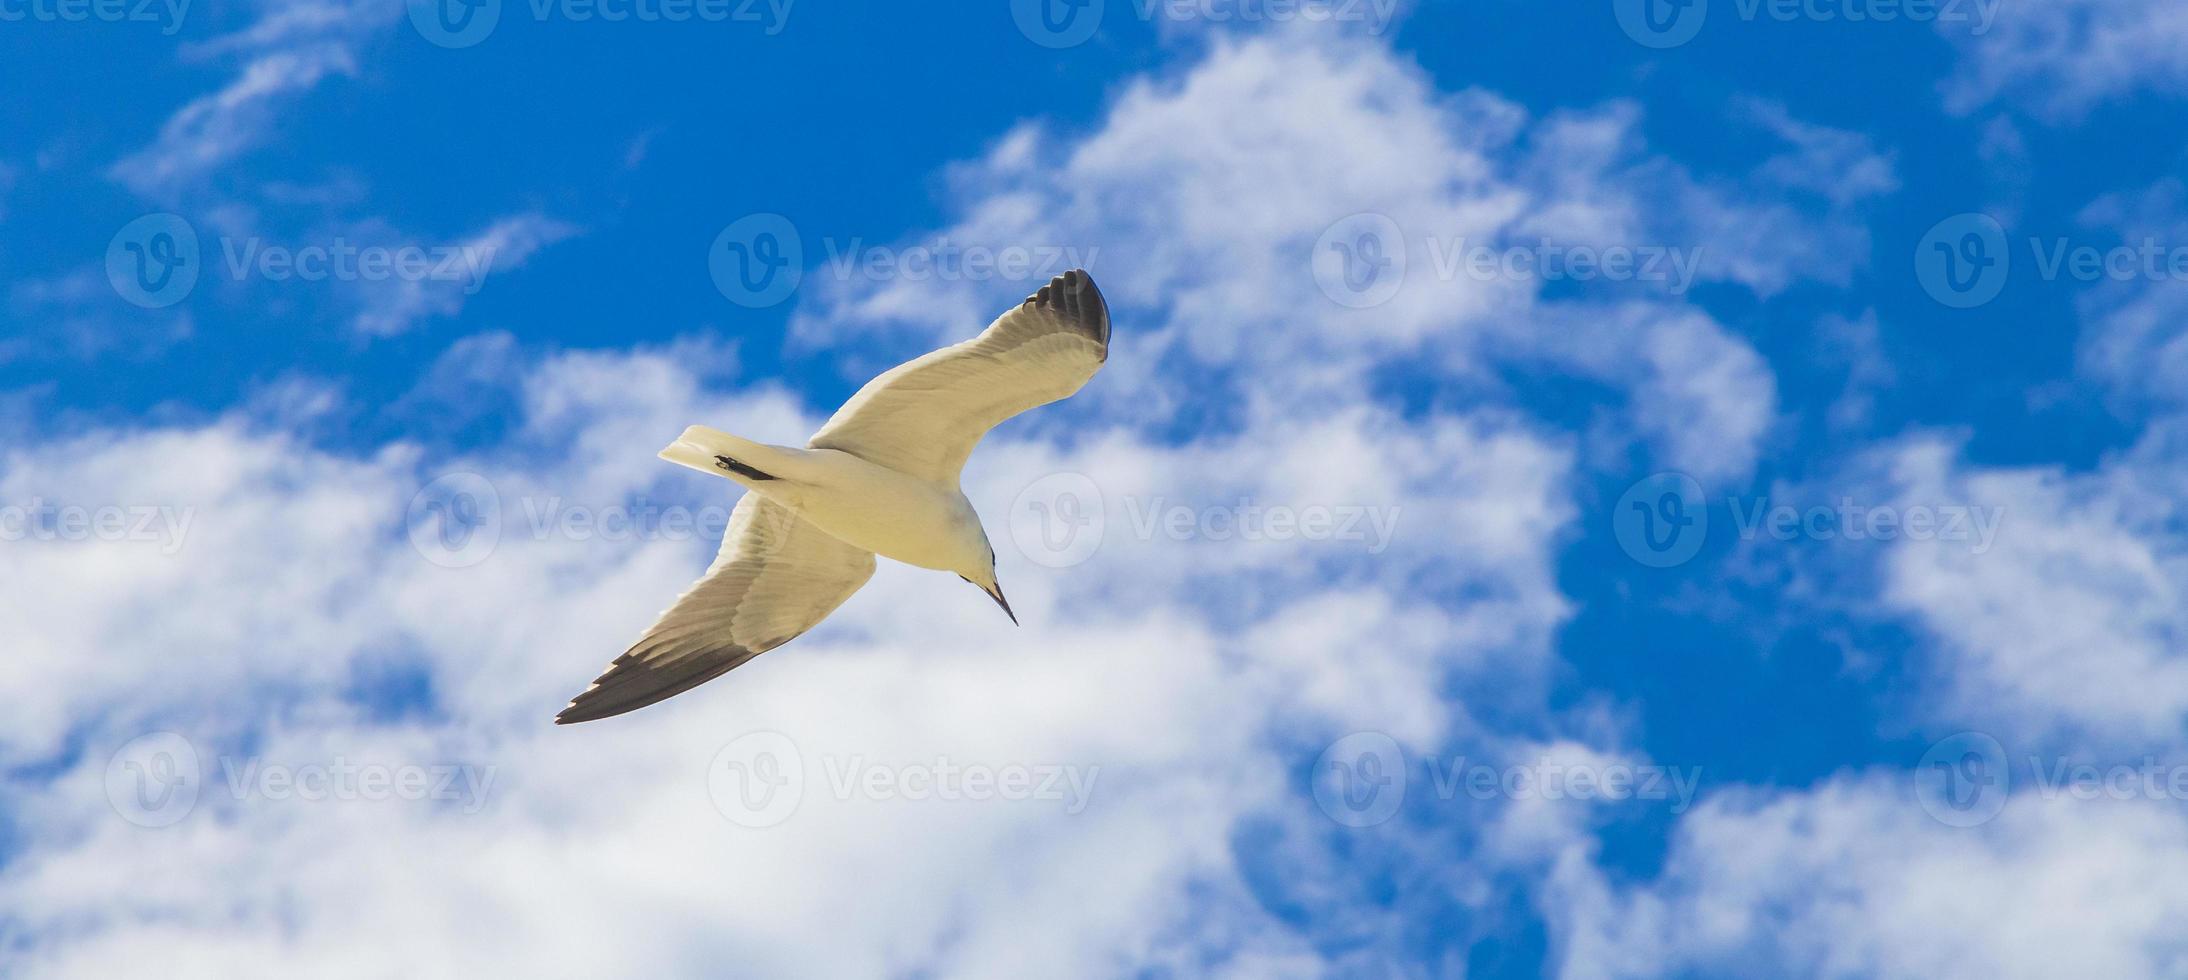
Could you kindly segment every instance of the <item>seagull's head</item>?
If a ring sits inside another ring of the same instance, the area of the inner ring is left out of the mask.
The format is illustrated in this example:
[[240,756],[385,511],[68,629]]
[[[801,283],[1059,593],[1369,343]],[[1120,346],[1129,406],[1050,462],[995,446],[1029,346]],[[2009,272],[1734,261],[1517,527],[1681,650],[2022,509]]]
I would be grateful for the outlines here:
[[966,581],[977,586],[994,599],[1016,626],[1017,620],[997,580],[994,554],[991,546],[985,549],[984,561],[975,562],[972,566],[959,571],[960,577]]

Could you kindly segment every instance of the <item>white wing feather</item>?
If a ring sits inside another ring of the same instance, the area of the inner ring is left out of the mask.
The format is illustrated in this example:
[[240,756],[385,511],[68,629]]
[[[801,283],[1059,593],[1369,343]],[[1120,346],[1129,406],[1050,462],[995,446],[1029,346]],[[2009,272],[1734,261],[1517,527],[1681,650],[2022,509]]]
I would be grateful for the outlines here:
[[678,599],[628,652],[620,657],[555,719],[560,724],[595,720],[637,709],[688,690],[798,636],[825,618],[868,581],[876,566],[874,555],[829,536],[783,506],[748,492],[733,510],[719,555],[704,577]]
[[809,447],[840,450],[920,478],[954,484],[973,448],[996,424],[1027,410],[1067,397],[1078,391],[1105,362],[1110,330],[1107,305],[1091,278],[1081,269],[1059,276],[999,318],[975,339],[933,352],[888,371],[861,388],[812,438]]

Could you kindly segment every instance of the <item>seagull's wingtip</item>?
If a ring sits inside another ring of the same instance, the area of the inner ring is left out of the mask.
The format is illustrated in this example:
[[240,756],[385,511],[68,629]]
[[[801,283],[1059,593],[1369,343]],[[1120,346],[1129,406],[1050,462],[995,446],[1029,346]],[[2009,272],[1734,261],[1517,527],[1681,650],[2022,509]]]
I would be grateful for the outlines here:
[[1100,361],[1106,362],[1111,331],[1109,312],[1105,299],[1090,273],[1083,268],[1074,268],[1056,276],[1024,301],[1026,305],[1054,310],[1100,346]]

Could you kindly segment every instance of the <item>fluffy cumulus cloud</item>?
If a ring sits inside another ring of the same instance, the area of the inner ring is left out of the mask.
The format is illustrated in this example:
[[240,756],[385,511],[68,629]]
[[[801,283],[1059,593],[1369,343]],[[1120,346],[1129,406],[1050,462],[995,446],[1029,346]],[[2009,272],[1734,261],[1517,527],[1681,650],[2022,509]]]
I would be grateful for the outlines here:
[[2083,800],[2027,793],[2014,796],[1997,818],[1975,827],[1955,827],[1931,818],[1907,781],[1878,775],[1838,778],[1805,793],[1724,793],[1681,820],[1661,877],[1642,886],[1607,881],[1579,846],[1559,858],[1548,914],[1564,922],[1569,941],[1562,975],[1579,978],[1752,974],[1759,963],[1793,976],[1938,978],[2175,975],[2188,963],[2188,946],[2170,925],[2188,911],[2177,877],[2188,869],[2188,827],[2166,802]]
[[[1627,103],[1539,119],[1489,92],[1439,93],[1417,68],[1370,41],[1279,35],[1243,41],[1217,36],[1206,59],[1181,77],[1142,80],[1127,87],[1098,132],[1072,137],[1027,124],[955,174],[963,218],[897,249],[1023,249],[1029,254],[1067,243],[1126,300],[1164,313],[1135,336],[1109,390],[1113,410],[1154,418],[1177,409],[1161,382],[1195,366],[1252,365],[1231,379],[1247,412],[1343,397],[1396,359],[1422,358],[1447,377],[1477,377],[1513,363],[1576,374],[1633,403],[1662,462],[1709,477],[1736,477],[1750,466],[1776,410],[1774,379],[1749,345],[1682,298],[1696,282],[1735,282],[1766,296],[1801,278],[1843,282],[1867,244],[1859,226],[1838,213],[1891,188],[1890,163],[1856,138],[1770,115],[1764,130],[1790,146],[1753,174],[1707,179],[1646,150],[1637,109]],[[904,339],[904,350],[955,334],[1028,285],[1023,278],[994,281],[983,291],[942,276],[870,276],[850,262],[817,272],[820,301],[800,316],[800,335],[812,346],[871,350],[876,336]],[[1862,174],[1819,225],[1788,204],[1841,164]],[[1349,266],[1342,250],[1372,246],[1376,269]]]
[[2116,237],[2119,243],[2102,285],[2085,294],[2080,308],[2084,322],[2078,362],[2083,373],[2106,386],[2116,405],[2131,412],[2148,407],[2161,412],[2179,410],[2183,393],[2188,391],[2188,260],[2177,245],[2188,230],[2188,190],[2175,178],[2135,192],[2106,196],[2087,207],[2081,215],[2084,225],[2095,232]]
[[[1432,690],[1467,672],[1540,671],[1547,630],[1563,613],[1542,558],[1560,522],[1565,455],[1516,424],[1448,419],[1413,428],[1366,410],[1283,443],[1258,432],[1193,454],[1119,433],[1078,453],[1009,440],[990,448],[971,490],[992,511],[1054,470],[1098,474],[1116,515],[1095,552],[1065,572],[1005,556],[1026,629],[1012,628],[979,596],[939,577],[889,568],[821,631],[701,692],[619,723],[557,730],[545,718],[700,565],[703,535],[578,533],[553,515],[680,506],[719,513],[725,485],[645,465],[643,448],[694,416],[787,436],[817,420],[778,392],[709,395],[665,355],[574,355],[535,364],[521,394],[527,427],[500,451],[427,466],[406,446],[362,459],[332,456],[240,416],[192,429],[105,433],[10,460],[9,493],[77,503],[132,487],[114,506],[186,515],[171,537],[52,540],[8,566],[10,614],[38,627],[17,640],[11,686],[68,692],[13,716],[5,735],[10,759],[38,761],[15,817],[30,841],[0,879],[0,896],[37,941],[21,951],[28,975],[81,975],[134,961],[152,943],[179,975],[227,973],[240,964],[367,976],[523,965],[542,971],[682,972],[733,959],[759,972],[834,975],[929,968],[978,975],[1206,955],[1290,957],[1298,943],[1245,898],[1229,839],[1244,814],[1302,806],[1267,738],[1283,725],[1330,731],[1377,725],[1425,743],[1458,723]],[[1136,531],[1134,501],[1229,505],[1234,493],[1266,506],[1376,504],[1399,516],[1382,566],[1363,541],[1262,539],[1243,549]],[[781,826],[749,828],[725,819],[715,752],[751,732],[779,732],[803,761],[802,802]],[[140,790],[114,748],[149,730],[188,737],[203,775],[187,819],[156,830],[114,818],[109,792]],[[431,535],[414,545],[402,506],[420,483],[445,471],[476,474],[498,502],[497,541],[475,565]],[[950,766],[1059,775],[1058,796],[1010,801],[914,799],[864,783],[867,773],[935,774]],[[343,799],[341,781],[285,789],[258,774],[347,765],[461,771],[445,799]],[[384,719],[360,684],[407,670],[423,678],[423,701]],[[1490,593],[1454,610],[1392,588],[1412,567],[1444,589]],[[1355,475],[1303,466],[1306,453],[1351,457]],[[1379,633],[1376,653],[1339,659],[1361,629]],[[1236,914],[1203,921],[1193,908],[1225,894]],[[197,459],[191,468],[144,467],[158,458]],[[1355,571],[1316,584],[1312,567]],[[1286,602],[1252,603],[1253,583]]]
[[2175,506],[2184,487],[2181,341],[2180,283],[2163,272],[2167,252],[2146,247],[2168,241],[2181,227],[2180,187],[2169,181],[2137,193],[2104,198],[2084,210],[2082,219],[2093,232],[2118,235],[2122,266],[2082,291],[2078,373],[2118,414],[2141,427],[2133,443],[2085,467],[1983,465],[1967,458],[1965,435],[1922,430],[1865,451],[1831,478],[1847,498],[1901,517],[1918,513],[1936,517],[1931,534],[1902,531],[1863,546],[1835,549],[1841,567],[1858,568],[1843,593],[1867,615],[1899,620],[1921,631],[1932,721],[1981,725],[2001,736],[2056,748],[2171,750],[2179,746],[2188,716],[2188,659],[2181,656],[2181,597],[2188,588],[2188,538],[2182,535]]
[[2063,0],[2038,4],[1972,4],[1968,7],[1994,9],[1994,17],[1940,20],[1938,28],[1962,47],[1963,61],[1958,72],[1944,86],[1947,108],[1968,113],[1998,100],[2024,105],[2052,119],[2077,117],[2099,103],[2150,91],[2178,95],[2188,84],[2188,12],[2167,0]]
[[[1969,512],[1969,538],[1900,539],[1882,556],[1881,599],[1939,640],[1938,680],[1945,688],[1948,717],[1994,725],[2029,739],[2067,738],[2150,747],[2176,745],[2188,714],[2188,661],[2179,654],[2181,591],[2188,574],[2168,511],[2176,469],[2154,442],[2089,474],[2070,474],[2055,468],[2016,469],[1969,466],[1959,461],[1951,444],[1922,439],[1890,453],[1883,498],[1901,511]],[[1975,514],[1995,515],[1997,531],[1988,543],[1973,534]]]
[[[2182,915],[2177,877],[2188,864],[2188,823],[2178,808],[2187,783],[2175,763],[2188,739],[2188,660],[2181,655],[2188,546],[2177,511],[2188,484],[2179,387],[2178,283],[2141,266],[2083,289],[2077,375],[2140,431],[2129,444],[2084,466],[1978,463],[1963,434],[1919,430],[1862,452],[1818,483],[1868,508],[1939,517],[1929,536],[1908,533],[1823,548],[1801,579],[1857,620],[1895,624],[1912,632],[1911,689],[1892,724],[1933,740],[1931,753],[1898,768],[1841,773],[1807,789],[1720,793],[1679,823],[1663,872],[1647,883],[1620,882],[1600,871],[1591,839],[1569,842],[1558,863],[1544,914],[1565,923],[1564,971],[1571,976],[1639,976],[1731,971],[1762,961],[1803,976],[2170,976],[2188,968],[2188,948],[2168,924]],[[2178,237],[2181,191],[2170,182],[2095,202],[2081,216],[2093,234],[2115,235],[2129,249]],[[1996,808],[1964,811],[1942,801],[1958,790],[1991,795]],[[2144,9],[2122,5],[2075,22],[2093,31]],[[1944,515],[1967,514],[1964,534],[1945,533]]]
[[[1562,972],[1576,978],[1744,973],[1760,962],[1792,975],[1946,977],[2101,975],[2172,976],[2188,966],[2188,948],[2168,924],[2183,914],[2177,877],[2188,864],[2188,822],[2178,809],[2188,778],[2175,763],[2188,739],[2188,661],[2181,654],[2188,546],[2176,504],[2188,490],[2188,446],[2173,384],[2173,284],[2163,277],[2129,277],[2090,286],[2084,294],[2080,374],[2141,428],[2133,443],[2084,466],[1979,463],[1963,434],[1918,430],[1865,450],[1792,494],[1891,516],[1884,535],[1830,541],[1793,560],[1793,595],[1820,598],[1850,619],[1909,631],[1908,687],[1887,726],[1919,736],[1899,766],[1840,772],[1809,787],[1721,791],[1678,822],[1661,873],[1637,883],[1603,872],[1597,840],[1584,835],[1562,842],[1551,863],[1541,907],[1562,938]],[[2163,186],[2095,204],[2083,215],[2093,228],[2117,228],[2131,243],[2175,226],[2177,189]],[[1987,796],[1994,808],[1963,809],[1956,795]]]

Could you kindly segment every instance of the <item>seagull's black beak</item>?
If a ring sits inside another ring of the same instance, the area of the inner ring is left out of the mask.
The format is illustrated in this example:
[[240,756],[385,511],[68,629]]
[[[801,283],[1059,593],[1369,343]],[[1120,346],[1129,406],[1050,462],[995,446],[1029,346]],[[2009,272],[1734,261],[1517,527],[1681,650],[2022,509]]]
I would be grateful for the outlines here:
[[998,583],[994,589],[985,591],[993,598],[1010,618],[1014,625],[1019,625],[1014,614]]

